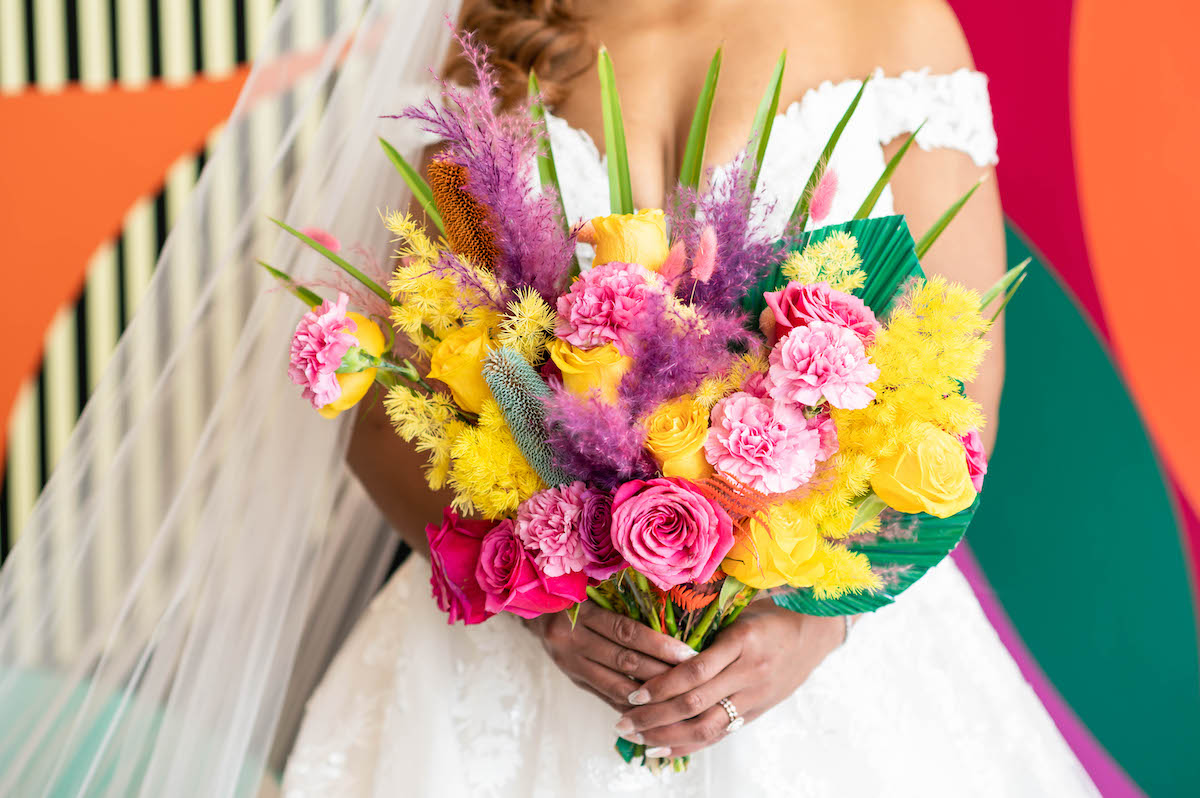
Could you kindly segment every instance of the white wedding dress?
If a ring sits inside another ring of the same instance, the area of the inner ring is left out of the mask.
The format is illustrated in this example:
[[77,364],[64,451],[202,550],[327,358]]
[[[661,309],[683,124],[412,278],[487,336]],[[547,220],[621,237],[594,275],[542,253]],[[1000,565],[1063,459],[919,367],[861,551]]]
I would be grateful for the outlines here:
[[[313,694],[282,787],[287,798],[442,796],[569,798],[616,795],[647,796],[1056,796],[1095,795],[1093,786],[982,613],[967,583],[950,560],[932,570],[893,605],[860,619],[845,645],[830,655],[792,696],[735,735],[694,756],[688,773],[655,775],[643,768],[622,763],[613,749],[615,711],[566,680],[516,618],[501,616],[475,627],[450,626],[431,600],[428,563],[414,556],[398,571],[367,610]],[[830,221],[849,219],[884,167],[881,145],[929,120],[917,140],[923,147],[960,149],[982,166],[996,161],[996,141],[984,75],[963,70],[946,76],[917,72],[873,81],[831,160],[840,182]],[[776,203],[769,219],[772,233],[780,230],[821,148],[860,84],[824,84],[781,113],[773,129],[759,190]],[[591,138],[552,116],[549,127],[569,217],[584,218],[608,213],[607,175]],[[893,213],[892,194],[884,192],[875,214]]]

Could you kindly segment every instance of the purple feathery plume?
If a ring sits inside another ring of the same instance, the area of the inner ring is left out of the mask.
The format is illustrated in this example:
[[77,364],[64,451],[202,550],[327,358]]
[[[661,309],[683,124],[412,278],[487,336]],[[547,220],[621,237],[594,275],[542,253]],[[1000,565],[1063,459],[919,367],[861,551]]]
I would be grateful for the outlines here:
[[667,296],[657,295],[648,300],[638,319],[634,334],[637,344],[633,365],[621,382],[620,393],[634,417],[647,413],[663,402],[694,391],[706,376],[727,372],[739,351],[744,351],[749,345],[750,335],[744,327],[744,314],[724,314],[708,312],[701,306],[695,306],[696,315],[682,317],[669,309]]
[[644,429],[634,421],[627,409],[619,405],[609,405],[595,397],[580,397],[556,385],[551,396],[545,400],[547,411],[546,425],[548,432],[547,443],[554,454],[554,463],[563,470],[592,485],[612,489],[631,479],[650,477],[656,473],[656,466],[644,448]]
[[428,100],[393,117],[419,121],[423,129],[441,138],[445,147],[441,156],[467,170],[467,183],[463,190],[489,210],[489,221],[500,256],[496,265],[496,276],[510,288],[531,287],[551,303],[565,288],[575,243],[560,223],[557,198],[552,189],[538,189],[532,182],[532,164],[539,136],[546,133],[522,107],[512,114],[498,112],[498,80],[487,58],[490,49],[476,42],[472,33],[454,30],[454,35],[474,71],[477,85],[464,89],[439,78],[442,88],[442,105]]
[[751,181],[753,162],[744,152],[719,177],[710,171],[707,192],[700,193],[690,190],[680,190],[672,204],[670,225],[676,239],[683,241],[690,256],[694,258],[701,247],[701,237],[705,226],[711,226],[717,242],[716,265],[710,279],[703,283],[686,273],[678,289],[679,296],[691,297],[693,302],[721,314],[736,312],[745,293],[778,258],[778,250],[758,219],[766,215],[752,212]]
[[454,253],[447,250],[438,250],[439,259],[431,265],[430,270],[437,276],[454,280],[461,290],[458,295],[458,304],[465,312],[477,307],[489,305],[498,312],[504,312],[512,298],[511,293],[501,284],[498,293],[495,286],[490,286],[482,280],[478,269],[472,268]]

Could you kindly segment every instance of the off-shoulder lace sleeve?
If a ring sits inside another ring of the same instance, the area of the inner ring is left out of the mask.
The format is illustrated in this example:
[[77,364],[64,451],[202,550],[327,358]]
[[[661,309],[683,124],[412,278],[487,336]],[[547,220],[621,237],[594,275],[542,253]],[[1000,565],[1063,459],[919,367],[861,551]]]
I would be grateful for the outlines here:
[[933,74],[927,69],[908,71],[897,77],[884,77],[877,71],[871,88],[878,113],[880,142],[885,143],[912,131],[926,121],[917,138],[917,142],[923,149],[948,148],[965,152],[981,167],[997,163],[997,142],[988,90],[987,78],[984,74],[963,68],[948,74]]

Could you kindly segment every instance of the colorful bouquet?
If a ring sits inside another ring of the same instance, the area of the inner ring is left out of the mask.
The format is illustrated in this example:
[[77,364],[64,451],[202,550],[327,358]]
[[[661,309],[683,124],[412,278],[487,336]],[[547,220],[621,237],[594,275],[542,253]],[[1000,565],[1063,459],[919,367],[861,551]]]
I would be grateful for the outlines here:
[[[428,455],[427,484],[455,495],[440,524],[428,526],[433,596],[452,622],[479,623],[503,611],[527,618],[577,608],[588,599],[702,649],[760,593],[798,613],[837,615],[871,611],[890,602],[954,547],[970,521],[986,465],[977,430],[984,423],[979,407],[962,393],[985,353],[983,308],[1009,300],[1023,276],[1018,266],[986,297],[921,272],[920,259],[970,194],[915,244],[902,217],[867,218],[907,144],[903,145],[852,222],[822,227],[837,180],[824,166],[862,91],[832,136],[780,240],[764,234],[753,191],[779,98],[782,56],[758,112],[749,148],[728,174],[700,191],[700,166],[721,56],[718,51],[700,98],[672,208],[633,211],[621,116],[611,62],[602,50],[599,61],[613,215],[572,223],[563,212],[535,77],[527,107],[501,114],[485,50],[463,35],[459,40],[479,79],[472,90],[444,84],[442,98],[402,112],[446,143],[423,177],[384,143],[440,239],[405,212],[387,212],[384,221],[399,243],[387,290],[340,256],[331,237],[282,225],[367,287],[377,318],[348,311],[347,293],[329,303],[274,268],[271,272],[312,306],[293,337],[290,375],[322,415],[333,416],[360,401],[375,380],[387,387],[386,408],[398,433]],[[595,247],[591,267],[580,271],[576,243]],[[622,739],[617,747],[626,760],[645,756],[642,748]]]

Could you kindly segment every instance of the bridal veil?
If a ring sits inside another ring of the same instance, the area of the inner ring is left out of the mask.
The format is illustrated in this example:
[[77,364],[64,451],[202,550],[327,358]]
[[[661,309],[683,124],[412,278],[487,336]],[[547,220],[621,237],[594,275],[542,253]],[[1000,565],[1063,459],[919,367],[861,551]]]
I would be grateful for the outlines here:
[[[346,628],[383,578],[397,540],[342,463],[350,420],[332,423],[315,414],[286,377],[288,339],[303,307],[254,265],[259,258],[308,280],[324,272],[318,258],[270,224],[269,216],[330,230],[350,249],[385,264],[390,242],[376,209],[407,206],[408,192],[380,149],[376,136],[384,136],[411,161],[424,144],[413,124],[380,118],[426,95],[429,65],[438,63],[450,39],[444,16],[456,13],[455,0],[281,0],[250,77],[185,212],[162,251],[155,276],[0,578],[0,796],[248,796],[283,763],[305,699]],[[305,35],[313,18],[323,20],[322,35]]]

